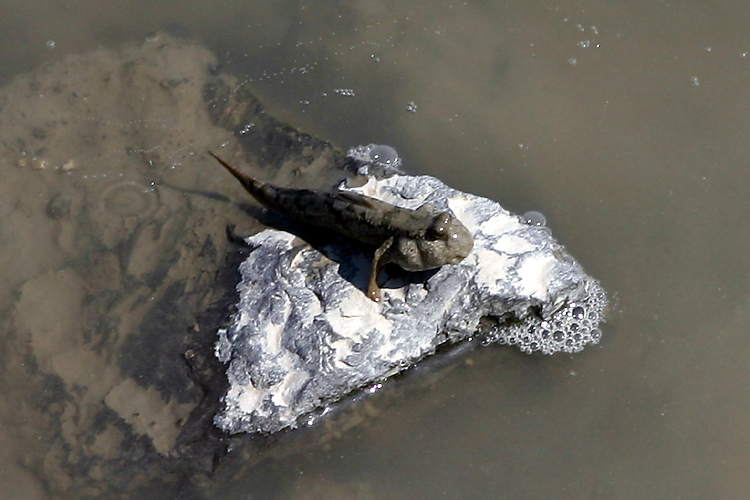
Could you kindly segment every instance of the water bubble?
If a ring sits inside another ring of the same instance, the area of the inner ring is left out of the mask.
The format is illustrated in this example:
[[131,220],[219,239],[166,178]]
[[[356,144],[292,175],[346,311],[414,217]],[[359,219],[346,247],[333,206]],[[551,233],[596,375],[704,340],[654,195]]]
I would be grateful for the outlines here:
[[416,113],[417,109],[417,105],[413,101],[409,101],[407,105],[406,110],[411,113]]
[[580,306],[577,306],[572,309],[572,313],[571,313],[573,317],[580,320],[585,318],[585,312],[584,308]]
[[357,171],[362,175],[374,175],[379,176],[386,175],[392,172],[398,172],[401,165],[401,161],[396,150],[392,146],[384,145],[369,144],[350,148],[347,153],[347,157],[354,160]]
[[53,49],[56,46],[56,42],[53,40],[48,40],[45,44],[47,48]]
[[386,165],[390,165],[394,164],[399,157],[397,151],[393,147],[386,145],[375,145],[369,152],[370,159],[375,162],[380,163]]
[[565,336],[564,333],[560,330],[558,330],[554,332],[553,336],[554,340],[558,341],[562,341],[563,340]]
[[523,222],[529,225],[534,226],[542,227],[546,225],[546,218],[541,212],[535,211],[528,211],[522,215]]

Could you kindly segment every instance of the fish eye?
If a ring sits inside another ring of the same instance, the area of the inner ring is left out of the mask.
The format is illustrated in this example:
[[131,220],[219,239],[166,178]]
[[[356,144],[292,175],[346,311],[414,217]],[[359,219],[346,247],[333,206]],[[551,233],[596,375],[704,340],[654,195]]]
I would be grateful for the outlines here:
[[434,218],[428,229],[427,234],[431,239],[445,239],[451,226],[452,217],[448,212],[443,212]]

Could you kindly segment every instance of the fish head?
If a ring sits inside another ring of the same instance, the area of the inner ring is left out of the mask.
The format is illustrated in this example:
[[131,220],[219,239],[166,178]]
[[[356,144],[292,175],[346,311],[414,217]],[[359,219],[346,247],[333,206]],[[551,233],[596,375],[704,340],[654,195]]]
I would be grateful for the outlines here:
[[410,271],[419,271],[437,268],[447,264],[458,264],[469,255],[473,247],[473,237],[467,228],[457,219],[447,212],[442,212],[434,217],[423,238],[400,237],[394,243],[389,252],[389,260]]

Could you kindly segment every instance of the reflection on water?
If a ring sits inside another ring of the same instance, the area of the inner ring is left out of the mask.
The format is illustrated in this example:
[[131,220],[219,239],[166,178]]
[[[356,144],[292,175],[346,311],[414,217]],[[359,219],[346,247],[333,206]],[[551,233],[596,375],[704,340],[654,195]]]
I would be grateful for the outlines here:
[[[99,5],[94,1],[55,11],[12,4],[0,27],[17,45],[0,50],[3,71],[28,71],[42,61],[105,43],[142,39],[146,32],[177,22],[218,52],[226,66],[246,78],[276,116],[344,147],[365,143],[392,144],[403,157],[404,167],[439,176],[454,187],[493,198],[518,213],[539,210],[556,236],[617,299],[600,346],[574,356],[529,357],[505,348],[479,349],[434,380],[391,382],[367,403],[369,417],[331,432],[337,437],[295,453],[271,452],[263,460],[236,454],[250,465],[230,481],[220,469],[199,486],[210,498],[434,498],[742,498],[748,495],[747,353],[748,277],[746,138],[750,123],[748,20],[741,2],[585,2],[459,3],[437,7],[417,2],[289,3],[252,6],[226,0],[207,10],[190,2],[149,16],[130,3]],[[201,246],[210,232],[214,248],[202,258],[220,262],[226,250],[222,224],[248,218],[214,199],[180,195],[163,184],[226,193],[234,185],[201,173],[206,166],[187,153],[205,146],[121,141],[113,150],[132,147],[136,154],[91,151],[87,134],[104,133],[114,140],[138,134],[137,121],[154,111],[153,128],[191,121],[192,108],[154,108],[133,87],[127,95],[136,111],[106,127],[43,109],[16,109],[11,102],[0,103],[6,128],[21,114],[49,117],[26,131],[27,145],[3,135],[3,219],[0,229],[0,308],[3,312],[2,483],[20,498],[46,498],[34,476],[50,472],[67,444],[49,442],[56,432],[116,460],[140,448],[125,437],[140,425],[159,440],[173,439],[135,411],[169,395],[140,389],[109,371],[102,346],[138,338],[139,313],[162,278],[155,261],[171,257],[170,235],[181,234],[194,204],[221,212],[193,242]],[[148,322],[190,329],[206,301],[191,302],[192,309],[166,308],[175,289],[163,289],[164,316]],[[126,287],[134,299],[109,315],[111,323],[95,325],[75,304],[109,311],[107,298]],[[71,414],[69,401],[56,399],[63,383],[77,388],[69,397],[118,414]],[[143,366],[161,359],[144,355],[161,336],[138,342],[128,366]],[[80,131],[72,144],[45,144],[66,121]],[[83,456],[71,459],[56,477],[65,478],[72,469],[102,473]],[[98,246],[72,229],[89,208],[89,233],[105,242]],[[189,409],[173,399],[168,414],[177,423]],[[102,102],[86,112],[106,121],[113,111]],[[158,225],[141,226],[131,221],[145,213],[160,220]],[[125,262],[120,257],[139,242],[151,245]],[[96,436],[76,434],[87,421],[98,425]],[[75,158],[68,177],[52,170]],[[45,335],[23,337],[19,326]],[[93,285],[101,302],[87,303]],[[186,260],[186,269],[201,269],[202,264]],[[61,156],[47,159],[43,147]],[[184,113],[171,123],[168,113]]]

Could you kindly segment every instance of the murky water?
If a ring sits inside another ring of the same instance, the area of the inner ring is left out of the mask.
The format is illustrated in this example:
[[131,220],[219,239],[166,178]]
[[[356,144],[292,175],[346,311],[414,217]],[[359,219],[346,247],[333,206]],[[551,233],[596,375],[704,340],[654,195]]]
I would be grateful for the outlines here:
[[[305,447],[301,453],[271,456],[231,479],[206,480],[210,498],[623,498],[746,498],[750,493],[750,436],[748,256],[750,92],[750,23],[744,2],[461,2],[436,4],[421,2],[241,2],[152,4],[91,2],[35,4],[3,0],[0,31],[11,43],[0,46],[0,82],[71,53],[143,39],[148,32],[176,25],[217,53],[227,69],[247,81],[275,116],[343,147],[370,142],[392,144],[405,160],[405,168],[435,175],[457,188],[493,198],[513,211],[541,210],[556,236],[616,298],[600,345],[573,356],[531,357],[501,347],[478,350],[432,384],[393,383],[374,398],[371,418],[321,446]],[[5,396],[1,402],[0,488],[6,498],[49,498],[37,476],[49,450],[43,438],[44,414],[36,427],[14,415],[19,402]],[[3,295],[0,311],[11,311],[32,287],[58,287],[63,295],[84,292],[74,277],[43,278],[49,269],[36,262],[57,257],[38,248],[25,256],[23,270],[5,254],[3,275],[20,280]],[[22,388],[28,359],[3,358],[4,386]],[[62,300],[55,305],[67,324],[79,321]],[[32,207],[40,191],[29,182],[13,186],[26,191]],[[23,242],[31,249],[37,228],[29,227]],[[61,415],[78,426],[84,416]],[[129,186],[120,196],[141,196]]]

